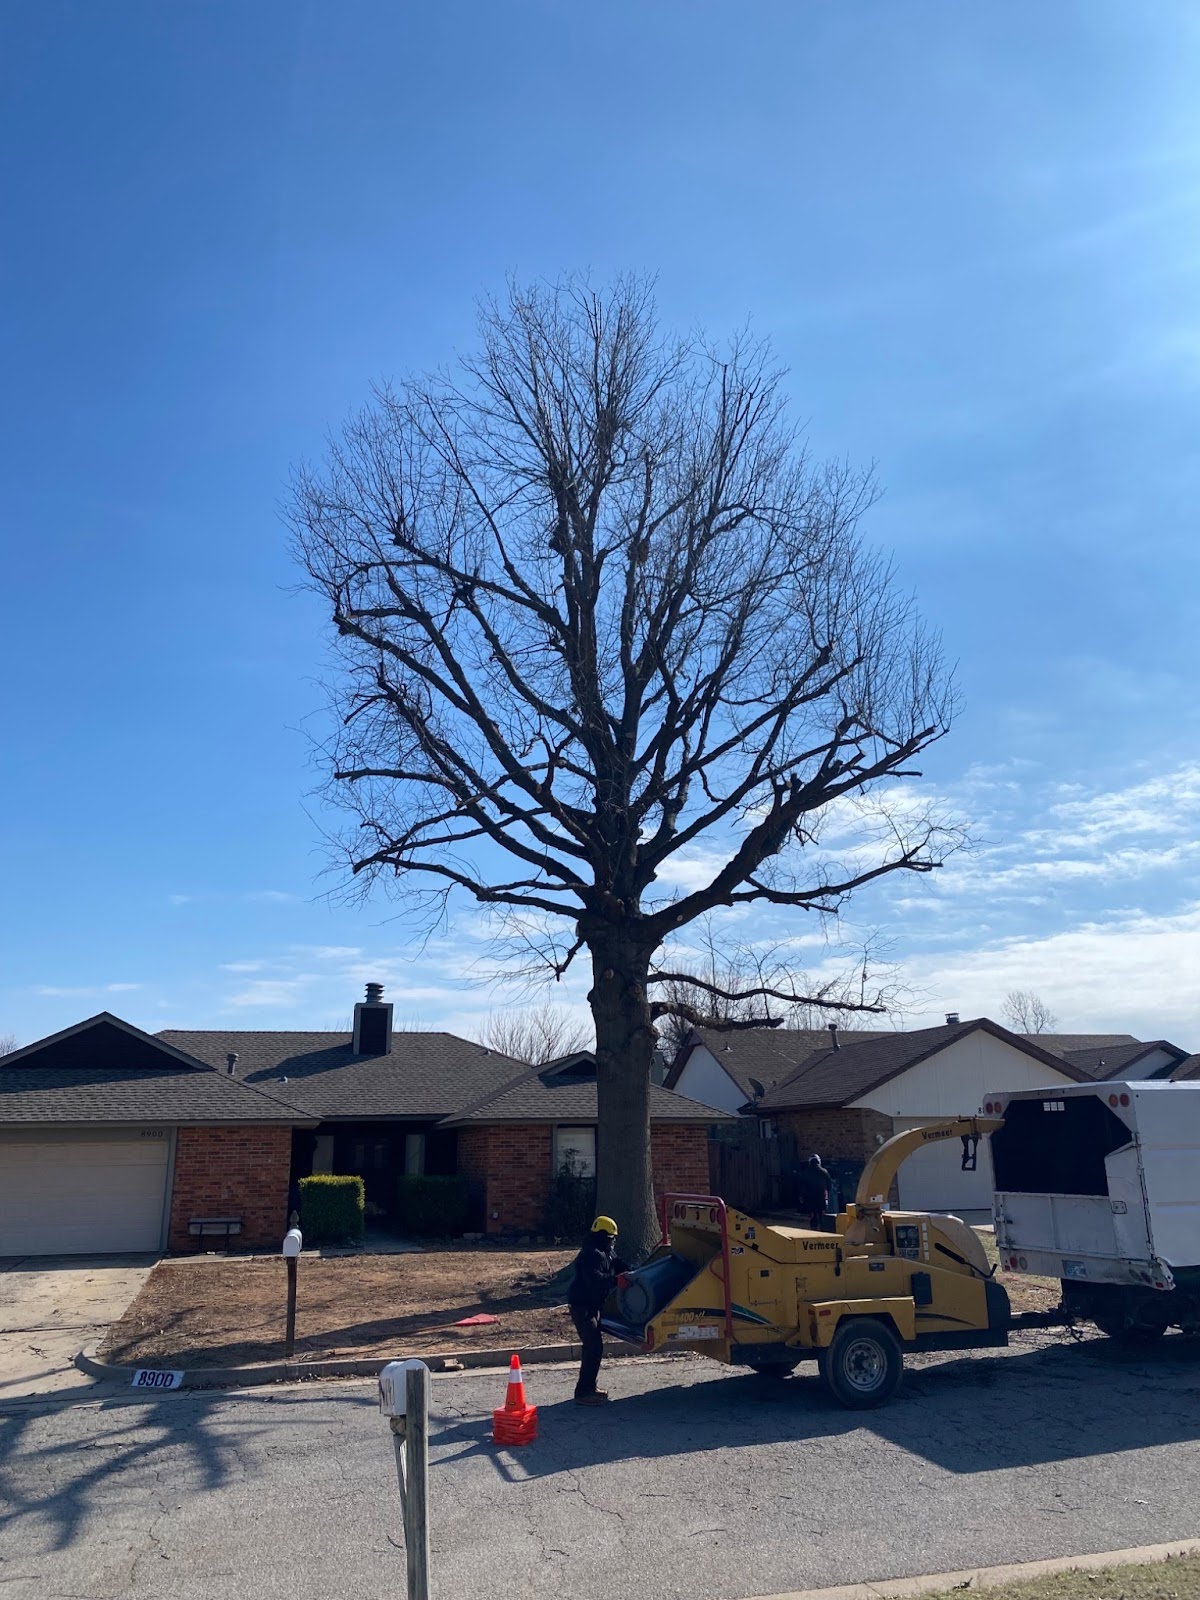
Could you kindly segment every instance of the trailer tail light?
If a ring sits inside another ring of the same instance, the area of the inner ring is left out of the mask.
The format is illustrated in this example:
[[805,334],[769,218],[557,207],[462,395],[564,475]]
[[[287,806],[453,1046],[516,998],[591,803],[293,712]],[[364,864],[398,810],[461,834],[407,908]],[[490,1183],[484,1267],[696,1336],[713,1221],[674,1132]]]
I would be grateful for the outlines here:
[[1130,1104],[1130,1097],[1128,1093],[1121,1093],[1119,1098],[1121,1107],[1128,1107]]
[[1028,1261],[1026,1256],[1022,1255],[1018,1258],[1019,1262],[1019,1266],[1022,1271],[1027,1270],[1028,1266]]
[[1117,1108],[1120,1102],[1117,1094],[1113,1093],[1108,1096],[1108,1105],[1113,1108]]

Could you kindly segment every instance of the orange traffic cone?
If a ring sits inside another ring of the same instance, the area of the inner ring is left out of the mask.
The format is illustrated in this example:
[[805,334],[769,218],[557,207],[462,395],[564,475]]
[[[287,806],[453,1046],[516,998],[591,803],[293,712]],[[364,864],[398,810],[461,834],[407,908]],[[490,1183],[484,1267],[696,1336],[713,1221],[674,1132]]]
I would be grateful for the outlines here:
[[527,1403],[519,1356],[514,1353],[511,1359],[505,1405],[493,1412],[493,1439],[496,1444],[513,1446],[531,1443],[536,1439],[537,1409]]

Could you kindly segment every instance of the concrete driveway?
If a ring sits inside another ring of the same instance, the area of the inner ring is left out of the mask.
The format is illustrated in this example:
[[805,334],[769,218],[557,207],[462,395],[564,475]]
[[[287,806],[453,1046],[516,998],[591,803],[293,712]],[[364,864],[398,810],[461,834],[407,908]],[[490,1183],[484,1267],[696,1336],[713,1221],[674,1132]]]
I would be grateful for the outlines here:
[[109,1255],[86,1257],[0,1257],[0,1401],[73,1388],[93,1381],[72,1366],[75,1353],[95,1340],[106,1327],[123,1313],[156,1263],[155,1255]]

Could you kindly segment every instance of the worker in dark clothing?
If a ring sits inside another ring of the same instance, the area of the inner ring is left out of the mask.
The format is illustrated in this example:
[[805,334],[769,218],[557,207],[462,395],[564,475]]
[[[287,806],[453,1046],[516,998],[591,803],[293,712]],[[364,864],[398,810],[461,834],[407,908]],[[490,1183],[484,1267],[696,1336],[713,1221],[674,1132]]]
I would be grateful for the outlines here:
[[808,1218],[808,1225],[814,1229],[822,1229],[829,1202],[832,1185],[831,1175],[822,1165],[819,1155],[814,1153],[799,1173],[799,1208]]
[[618,1274],[629,1269],[614,1253],[618,1228],[612,1218],[599,1215],[575,1260],[574,1275],[568,1294],[568,1306],[583,1347],[581,1366],[574,1397],[577,1404],[590,1406],[604,1404],[608,1399],[607,1393],[597,1390],[596,1382],[602,1358],[601,1308],[614,1287]]

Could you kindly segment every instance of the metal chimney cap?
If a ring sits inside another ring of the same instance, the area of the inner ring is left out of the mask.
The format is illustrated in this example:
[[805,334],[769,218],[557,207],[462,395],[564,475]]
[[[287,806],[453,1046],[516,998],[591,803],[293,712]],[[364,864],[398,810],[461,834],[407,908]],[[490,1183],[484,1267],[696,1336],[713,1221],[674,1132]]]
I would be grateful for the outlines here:
[[229,1052],[226,1057],[227,1065],[227,1073],[232,1076],[235,1071],[239,1058],[238,1052]]
[[840,1050],[840,1044],[838,1036],[838,1022],[830,1022],[828,1025],[831,1043],[831,1048],[835,1050]]
[[946,1025],[951,1026],[960,1024],[960,1014],[956,1011],[945,1013],[945,1019]]
[[382,983],[378,982],[368,982],[366,985],[366,1002],[374,1004],[383,1002],[384,988]]

